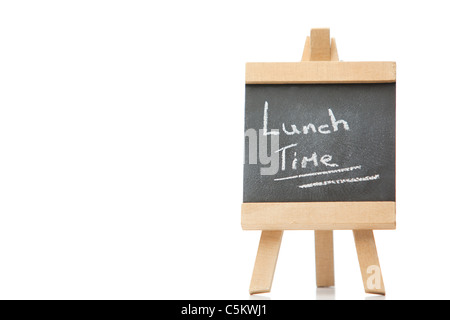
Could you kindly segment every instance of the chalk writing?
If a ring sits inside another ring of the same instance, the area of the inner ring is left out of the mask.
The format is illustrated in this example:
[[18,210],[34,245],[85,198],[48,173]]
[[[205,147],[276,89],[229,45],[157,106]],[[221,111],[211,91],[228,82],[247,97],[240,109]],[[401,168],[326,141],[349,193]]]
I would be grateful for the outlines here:
[[[325,124],[317,125],[310,123],[299,127],[295,124],[290,125],[290,130],[286,129],[286,125],[283,121],[281,128],[281,132],[288,136],[299,135],[305,135],[319,133],[325,135],[341,130],[350,131],[349,123],[343,119],[337,120],[332,108],[328,108],[328,115],[330,120],[330,124]],[[313,152],[310,156],[305,155],[300,158],[297,155],[297,151],[294,151],[291,166],[292,170],[296,170],[300,167],[304,169],[311,165],[317,168],[321,164],[327,167],[339,167],[338,163],[332,163],[333,156],[325,154],[319,158],[317,152]],[[300,185],[299,188],[307,188],[348,183],[371,181],[379,179],[381,175],[377,174],[376,175],[357,178],[342,179],[323,181]],[[353,171],[354,170],[361,169],[361,165],[345,168],[297,175],[281,178],[275,178],[274,181],[281,181],[305,177],[309,177],[327,174],[333,174]],[[269,104],[266,100],[264,104],[263,125],[263,135],[280,135],[280,130],[276,129],[272,129],[268,132],[269,118]],[[281,154],[281,171],[286,171],[286,152],[298,146],[298,142],[276,149],[275,152]]]
[[260,202],[282,202],[395,201],[395,83],[377,83],[373,84],[247,84],[245,90],[245,119],[243,200],[247,203]]
[[299,186],[299,188],[309,188],[313,187],[324,186],[332,184],[339,184],[350,183],[361,182],[377,180],[380,178],[380,174],[375,174],[377,175],[362,177],[345,179],[333,180],[324,181],[320,182],[316,182],[302,185]]

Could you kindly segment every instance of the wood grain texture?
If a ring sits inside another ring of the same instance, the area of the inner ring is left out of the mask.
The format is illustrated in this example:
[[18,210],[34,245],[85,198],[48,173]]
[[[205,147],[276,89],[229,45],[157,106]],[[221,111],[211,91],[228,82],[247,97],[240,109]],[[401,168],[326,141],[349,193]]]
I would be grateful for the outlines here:
[[311,30],[311,50],[310,61],[331,61],[330,38],[330,28],[317,28]]
[[316,283],[317,287],[329,287],[335,285],[334,266],[334,261],[333,230],[315,230],[315,241]]
[[310,37],[308,36],[306,39],[302,56],[302,61],[310,61],[311,53]]
[[364,284],[365,292],[369,293],[385,295],[385,289],[378,257],[374,236],[372,230],[354,230],[353,233],[359,261],[362,278]]
[[264,62],[246,63],[246,84],[323,84],[346,83],[391,83],[396,82],[396,62],[353,62],[331,61],[303,61],[301,62],[282,62],[276,63]]
[[242,203],[241,224],[244,230],[344,230],[379,229],[387,230],[396,228],[396,223],[395,202],[385,201],[379,202],[305,202],[301,203],[293,202],[259,203]]
[[253,294],[270,292],[272,284],[280,247],[283,235],[283,231],[262,231],[258,250],[250,286],[249,293]]
[[338,53],[337,48],[336,42],[335,38],[332,38],[331,41],[331,55],[330,60],[333,61],[339,61]]

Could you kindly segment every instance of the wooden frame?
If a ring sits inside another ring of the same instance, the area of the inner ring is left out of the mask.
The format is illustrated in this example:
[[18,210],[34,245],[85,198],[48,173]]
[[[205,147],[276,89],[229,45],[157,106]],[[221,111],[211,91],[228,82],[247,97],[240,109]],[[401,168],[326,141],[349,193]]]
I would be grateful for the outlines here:
[[246,63],[246,84],[313,84],[320,83],[326,84],[345,83],[391,83],[396,82],[396,62],[332,62],[314,61],[316,62],[272,63]]
[[302,203],[283,202],[279,203],[242,203],[242,209],[241,222],[243,230],[367,230],[365,229],[391,230],[396,228],[395,202],[306,202]]
[[[241,221],[243,230],[262,230],[261,237],[250,287],[250,294],[269,292],[271,288],[280,247],[284,230],[315,230],[316,272],[316,283],[318,287],[334,286],[334,265],[333,230],[353,230],[364,287],[367,293],[385,294],[385,290],[378,259],[373,233],[373,229],[396,229],[395,202],[308,202],[306,203],[242,203]],[[246,63],[246,84],[295,84],[322,83],[326,84],[337,83],[396,83],[396,62],[339,62],[335,39],[330,37],[330,29],[311,29],[311,36],[306,39],[302,58],[302,62],[286,63]],[[377,286],[370,285],[369,280],[373,270],[378,271]]]

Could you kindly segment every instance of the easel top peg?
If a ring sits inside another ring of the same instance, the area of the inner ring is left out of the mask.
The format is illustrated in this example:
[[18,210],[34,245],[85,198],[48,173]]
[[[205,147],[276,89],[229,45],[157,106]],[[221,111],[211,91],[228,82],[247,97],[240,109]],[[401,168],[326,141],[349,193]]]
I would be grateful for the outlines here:
[[321,29],[311,29],[311,35],[307,37],[305,44],[302,58],[302,62],[313,61],[339,61],[336,43],[335,39],[332,37],[330,41],[330,28],[323,28]]
[[326,28],[321,29],[312,29],[310,37],[310,50],[311,52],[310,57],[310,61],[331,61],[331,50],[330,33],[330,29]]

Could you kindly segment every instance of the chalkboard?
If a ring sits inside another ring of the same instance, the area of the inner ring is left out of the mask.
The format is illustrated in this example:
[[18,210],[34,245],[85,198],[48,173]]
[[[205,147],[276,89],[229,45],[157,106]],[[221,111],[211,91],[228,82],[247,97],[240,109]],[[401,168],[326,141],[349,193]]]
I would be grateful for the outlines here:
[[243,202],[317,202],[340,201],[395,201],[395,103],[396,87],[395,83],[378,83],[374,84],[277,84],[259,85],[247,84],[245,100],[245,146]]

